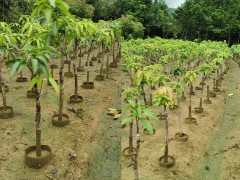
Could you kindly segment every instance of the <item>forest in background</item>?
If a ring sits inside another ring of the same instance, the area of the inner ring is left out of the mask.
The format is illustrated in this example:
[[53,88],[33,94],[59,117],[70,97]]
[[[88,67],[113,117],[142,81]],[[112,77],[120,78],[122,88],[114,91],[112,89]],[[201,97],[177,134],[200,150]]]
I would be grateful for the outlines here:
[[[240,35],[240,0],[188,0],[181,6],[174,10],[167,7],[165,1],[161,0],[98,0],[67,0],[71,7],[70,11],[77,16],[83,18],[89,18],[96,22],[100,20],[109,20],[120,19],[124,25],[122,30],[124,38],[138,38],[159,36],[165,38],[179,38],[189,40],[216,40],[221,41],[225,40],[229,45],[239,43]],[[32,4],[36,0],[24,0],[20,1],[12,0],[3,0],[0,4],[0,21],[12,22],[16,22],[21,15],[30,13],[33,8]]]

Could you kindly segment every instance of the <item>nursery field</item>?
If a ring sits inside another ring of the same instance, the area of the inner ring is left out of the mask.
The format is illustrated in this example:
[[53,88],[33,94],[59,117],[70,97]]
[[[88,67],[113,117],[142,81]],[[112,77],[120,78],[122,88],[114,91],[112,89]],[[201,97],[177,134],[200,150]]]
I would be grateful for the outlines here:
[[[122,103],[122,108],[127,107],[130,103],[131,109],[123,111],[123,119],[124,123],[133,121],[132,134],[132,139],[133,153],[138,147],[137,158],[137,169],[134,165],[134,154],[129,151],[131,135],[131,126],[127,125],[122,131],[122,139],[121,143],[122,151],[122,180],[139,178],[144,180],[169,179],[194,179],[198,180],[209,179],[240,179],[240,174],[239,168],[240,164],[236,157],[239,156],[239,130],[240,123],[239,104],[240,94],[239,89],[240,81],[238,77],[240,71],[238,57],[238,50],[237,46],[232,47],[232,54],[229,48],[222,46],[224,55],[227,60],[222,63],[218,64],[216,69],[212,69],[218,58],[212,52],[217,51],[217,44],[213,47],[210,42],[203,42],[198,45],[191,43],[196,49],[192,48],[188,54],[186,48],[188,43],[180,40],[163,40],[157,39],[133,40],[123,45],[123,63],[122,86],[123,90]],[[134,106],[139,108],[138,104],[146,104],[146,107],[153,112],[151,116],[143,110],[139,115],[140,109],[135,111]],[[160,157],[164,157],[166,148],[168,149],[168,163],[159,160]],[[162,101],[156,101],[157,97],[157,93],[163,93],[160,97]],[[167,122],[164,115],[164,105],[166,104]],[[189,72],[193,73],[192,80],[188,81]],[[171,97],[174,98],[173,106],[169,106]],[[154,120],[153,113],[157,115],[160,120]],[[130,101],[133,98],[138,99],[136,104]],[[146,131],[146,127],[150,133],[153,126],[153,136]],[[164,87],[169,87],[165,93],[162,89]],[[146,117],[152,125],[146,124]],[[206,51],[198,50],[206,46]],[[207,95],[207,86],[209,86],[209,95]],[[140,138],[139,145],[136,136]],[[179,136],[179,132],[182,132],[183,136]],[[163,103],[160,107],[157,102]],[[162,90],[156,91],[157,87]],[[166,136],[167,138],[167,148],[166,145]],[[155,78],[157,83],[154,84]],[[157,66],[156,70],[153,66]],[[190,91],[192,95],[188,95]]]
[[164,180],[199,180],[240,179],[239,145],[240,135],[240,107],[240,82],[239,78],[240,70],[240,45],[233,45],[229,47],[225,42],[217,41],[188,41],[177,39],[165,39],[158,37],[142,39],[133,39],[131,34],[127,34],[130,39],[124,39],[123,23],[120,19],[105,21],[101,20],[96,23],[89,19],[80,18],[68,12],[70,7],[64,0],[42,0],[34,3],[34,8],[30,15],[22,15],[17,23],[0,22],[0,89],[1,93],[0,102],[0,147],[1,152],[0,163],[0,179],[14,180],[19,179],[26,180],[30,179],[109,180]]
[[[233,60],[230,64],[230,68],[229,73],[224,76],[224,80],[221,87],[221,92],[217,93],[217,97],[211,100],[213,103],[209,105],[204,105],[204,113],[200,114],[194,114],[194,117],[198,120],[197,124],[191,125],[183,124],[183,132],[188,132],[189,138],[188,142],[179,142],[174,139],[178,129],[177,110],[169,111],[169,121],[170,135],[169,133],[170,152],[176,159],[176,165],[169,169],[166,169],[159,166],[158,159],[164,151],[160,150],[164,147],[164,121],[156,122],[153,125],[157,132],[152,136],[144,134],[141,128],[141,149],[139,153],[139,170],[140,179],[146,180],[167,179],[194,179],[199,180],[210,179],[240,179],[240,174],[239,170],[240,165],[238,160],[235,158],[239,156],[239,140],[240,136],[239,131],[240,122],[239,103],[240,96],[239,87],[240,83],[237,74],[239,74],[240,70],[237,64]],[[122,157],[122,180],[134,179],[133,174],[131,158]],[[123,130],[122,143],[122,150],[128,146],[128,135],[129,131],[127,127]],[[183,118],[187,117],[187,102],[182,102]],[[199,103],[197,97],[193,101],[193,106],[197,107]],[[234,97],[230,98],[227,94],[229,94],[234,92]],[[154,108],[154,112],[160,112],[158,108]],[[206,83],[210,84],[213,82],[207,81]],[[122,104],[126,104],[123,100]]]
[[[63,112],[69,116],[70,124],[64,127],[54,127],[51,122],[52,116],[58,112],[58,107],[48,95],[49,92],[57,98],[52,87],[48,85],[46,79],[43,83],[43,91],[41,92],[42,138],[42,144],[47,144],[52,148],[53,157],[48,165],[36,170],[28,167],[24,164],[24,150],[35,143],[35,98],[27,98],[27,90],[29,90],[29,78],[31,77],[27,70],[23,72],[23,76],[28,78],[28,82],[16,82],[17,73],[13,79],[9,78],[10,69],[3,68],[2,72],[10,91],[6,93],[7,101],[7,105],[13,107],[14,117],[9,119],[0,121],[1,140],[0,144],[1,148],[0,169],[1,179],[40,179],[119,179],[121,170],[120,165],[120,124],[118,119],[114,121],[112,116],[107,115],[108,111],[107,108],[120,108],[120,72],[119,68],[110,69],[113,73],[109,74],[109,78],[102,81],[95,81],[95,76],[98,75],[102,64],[106,64],[108,52],[100,59],[101,63],[93,62],[93,66],[89,67],[90,72],[90,81],[94,81],[94,89],[85,89],[80,87],[87,77],[86,72],[88,68],[86,65],[84,72],[78,72],[79,85],[78,92],[83,98],[83,102],[79,104],[68,104],[69,97],[74,94],[74,77],[65,77],[64,88],[64,108]],[[58,70],[54,68],[54,78],[58,80]],[[82,109],[81,114],[78,115],[71,110],[75,110]],[[81,61],[85,64],[87,57],[86,53]],[[60,67],[60,60],[55,59],[55,63]],[[68,71],[67,65],[65,65],[64,73]],[[97,49],[92,52],[97,54]]]

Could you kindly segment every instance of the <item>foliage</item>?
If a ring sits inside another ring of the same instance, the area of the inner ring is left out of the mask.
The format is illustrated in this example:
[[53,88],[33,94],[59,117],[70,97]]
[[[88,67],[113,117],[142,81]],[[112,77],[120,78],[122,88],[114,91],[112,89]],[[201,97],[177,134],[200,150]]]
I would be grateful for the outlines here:
[[153,135],[153,128],[151,122],[147,119],[150,118],[154,120],[159,120],[159,118],[144,105],[142,105],[133,100],[128,100],[128,105],[126,109],[129,109],[131,113],[131,114],[124,119],[122,120],[121,125],[123,125],[127,123],[132,120],[138,119],[140,121],[144,128],[146,128],[150,135]]
[[161,87],[157,89],[154,94],[153,99],[153,104],[157,106],[163,105],[164,106],[170,106],[174,105],[174,99],[172,89],[169,87]]
[[136,20],[137,19],[130,15],[128,15],[124,16],[124,14],[121,18],[120,23],[121,21],[122,32],[122,36],[127,39],[129,39],[134,38],[134,39],[138,38],[142,38],[144,34],[144,29],[145,29],[141,23]]

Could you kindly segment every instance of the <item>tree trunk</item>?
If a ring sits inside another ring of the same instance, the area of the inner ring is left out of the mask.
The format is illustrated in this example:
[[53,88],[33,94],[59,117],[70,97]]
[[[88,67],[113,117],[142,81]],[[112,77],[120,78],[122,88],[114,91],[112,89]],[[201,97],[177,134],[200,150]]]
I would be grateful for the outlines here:
[[[140,147],[140,140],[139,125],[139,120],[137,116],[136,118],[136,125],[137,129],[136,134],[136,153],[133,154],[132,158],[133,162],[134,176],[134,180],[139,180],[138,166],[138,162],[137,160],[138,154]],[[137,99],[135,100],[136,104],[138,103]]]
[[199,106],[201,110],[202,106],[202,101],[203,97],[204,85],[204,77],[202,77],[202,86],[201,84],[202,87],[200,101],[200,106]]
[[164,163],[168,163],[168,115],[166,111],[166,105],[164,105],[164,109],[165,121],[165,142],[164,157]]
[[74,95],[75,101],[77,99],[78,93],[78,84],[77,69],[76,65],[77,61],[77,51],[78,45],[77,41],[75,41],[74,52],[73,59],[74,57],[73,66],[74,74],[75,86]]
[[209,102],[209,84],[207,87],[207,99]]
[[70,72],[71,62],[71,60],[69,60],[68,67],[68,72]]
[[40,97],[40,92],[39,87],[36,86],[35,88],[36,96],[36,118],[35,116],[36,122],[36,155],[37,157],[41,157],[41,130],[40,126],[41,112]]
[[178,98],[178,114],[179,128],[179,132],[182,133],[182,129],[181,120],[181,112],[180,105],[180,101]]
[[142,93],[144,101],[144,104],[147,105],[146,95],[144,89],[144,85],[140,86],[142,87]]
[[185,97],[184,92],[183,90],[182,94],[182,98],[184,98]]
[[213,78],[213,88],[217,88],[217,86],[215,78]]
[[100,70],[100,76],[102,76],[103,70],[103,65],[102,63]]
[[109,54],[107,57],[106,69],[107,71],[106,77],[108,80],[109,74]]
[[81,56],[82,52],[81,54],[81,49],[80,47],[80,52],[79,63],[79,67],[81,67]]
[[115,53],[115,38],[113,38],[113,61],[114,63]]
[[149,105],[152,106],[153,105],[152,100],[152,93],[150,91],[150,96]]
[[133,152],[133,137],[132,133],[133,129],[133,121],[130,121],[129,124],[129,154]]
[[0,69],[0,80],[2,93],[3,103],[3,108],[5,111],[6,107],[6,98],[5,85],[5,81],[3,80],[1,68]]
[[191,109],[191,96],[192,90],[192,86],[190,83],[189,88],[189,92],[190,90],[189,95],[189,103],[188,107],[189,111],[189,120],[193,119],[192,118]]
[[89,84],[89,71],[87,71],[87,84]]
[[230,47],[231,43],[231,31],[229,31],[228,42],[228,47]]
[[[63,86],[64,82],[63,73],[64,66],[64,62],[62,59],[60,68],[59,72],[60,84],[60,94],[59,109],[58,120],[61,121],[62,121],[63,107],[63,98],[64,90]],[[61,53],[63,57],[63,49],[61,49]]]

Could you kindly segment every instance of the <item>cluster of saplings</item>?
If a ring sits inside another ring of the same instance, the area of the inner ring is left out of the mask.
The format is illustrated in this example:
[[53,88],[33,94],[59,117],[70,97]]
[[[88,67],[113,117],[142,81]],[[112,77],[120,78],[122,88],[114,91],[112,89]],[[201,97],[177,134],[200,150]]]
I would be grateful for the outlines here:
[[[176,159],[168,154],[168,144],[169,140],[168,135],[169,130],[168,125],[168,114],[167,107],[171,110],[178,110],[178,115],[179,129],[175,136],[175,141],[185,142],[189,139],[187,133],[182,131],[182,120],[181,111],[184,109],[181,106],[181,101],[186,101],[185,93],[187,90],[189,103],[186,109],[189,115],[185,119],[185,124],[197,124],[197,119],[192,116],[192,98],[199,98],[199,106],[193,109],[195,113],[203,113],[204,109],[202,104],[212,104],[211,98],[216,98],[217,94],[220,90],[221,83],[224,75],[229,69],[228,60],[234,57],[239,57],[239,46],[234,46],[231,50],[224,42],[218,42],[204,41],[200,43],[191,42],[179,40],[169,40],[158,38],[141,40],[143,39],[126,41],[122,43],[122,70],[126,75],[130,76],[130,87],[125,89],[123,93],[129,109],[126,116],[121,123],[123,127],[129,123],[129,146],[123,150],[122,154],[127,157],[131,157],[133,161],[134,178],[139,180],[137,159],[140,146],[140,128],[143,127],[143,132],[152,135],[156,132],[150,120],[164,120],[165,124],[164,155],[159,158],[159,166],[169,168],[173,166]],[[133,146],[133,125],[136,125],[136,147]],[[152,105],[161,107],[160,114],[153,113]],[[194,87],[194,83],[198,78],[201,80],[199,85]],[[205,99],[203,99],[204,90],[208,91]],[[195,94],[196,91],[200,91],[200,93]],[[209,81],[214,83],[209,83]]]
[[[90,20],[84,19],[79,19],[69,13],[69,6],[65,1],[61,0],[50,1],[48,0],[42,0],[35,3],[36,8],[32,12],[31,16],[25,15],[20,18],[19,23],[8,24],[4,22],[0,22],[0,48],[1,62],[0,74],[1,90],[3,98],[3,105],[0,109],[0,118],[5,119],[12,118],[14,114],[12,106],[7,106],[6,99],[6,93],[9,89],[2,76],[1,69],[4,65],[11,69],[10,76],[12,79],[17,71],[20,75],[16,80],[18,82],[27,82],[28,78],[23,76],[23,71],[28,71],[30,75],[30,90],[27,91],[27,98],[36,98],[36,113],[35,117],[36,127],[36,145],[28,147],[25,151],[25,162],[28,167],[39,168],[49,162],[52,156],[51,148],[46,145],[42,145],[41,140],[41,129],[40,125],[41,115],[41,103],[40,99],[41,95],[43,80],[47,79],[49,85],[53,87],[57,94],[59,94],[59,99],[55,99],[55,103],[60,107],[58,113],[52,116],[52,125],[56,127],[62,127],[68,125],[70,121],[68,115],[63,112],[63,93],[64,77],[74,77],[74,94],[68,98],[71,103],[82,103],[83,97],[78,94],[78,77],[77,72],[86,71],[81,61],[82,58],[86,53],[87,59],[85,66],[87,66],[87,81],[80,86],[83,88],[90,89],[94,88],[94,82],[90,82],[89,78],[90,66],[97,61],[101,65],[100,74],[94,78],[98,81],[103,81],[105,77],[103,73],[103,67],[107,67],[105,68],[107,78],[111,68],[117,68],[120,58],[120,43],[121,39],[119,27],[115,22],[109,22],[101,21],[98,23],[94,23]],[[58,80],[54,80],[53,74],[54,69],[58,69],[59,73]],[[64,73],[64,65],[68,64],[68,71]],[[97,57],[93,52],[94,49],[98,49]],[[110,59],[109,52],[112,52],[112,59]],[[60,67],[58,68],[56,61],[59,61]],[[71,71],[71,63],[73,66],[73,74]],[[107,55],[107,62],[103,59]]]

